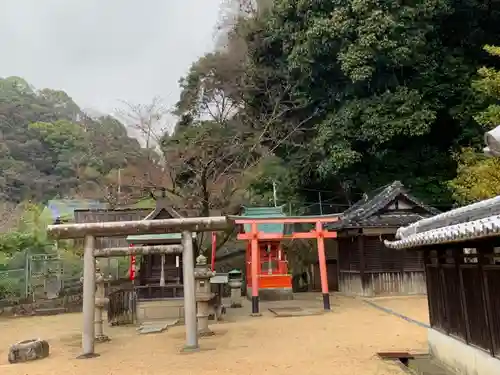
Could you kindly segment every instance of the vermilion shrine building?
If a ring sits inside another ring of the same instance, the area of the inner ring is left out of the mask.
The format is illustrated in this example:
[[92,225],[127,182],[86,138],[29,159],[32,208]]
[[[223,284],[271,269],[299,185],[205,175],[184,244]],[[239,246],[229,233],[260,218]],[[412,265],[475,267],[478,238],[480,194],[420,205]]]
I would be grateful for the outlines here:
[[[282,241],[295,238],[315,240],[318,227],[326,234],[323,239],[325,263],[326,285],[322,286],[321,275],[320,256],[309,265],[310,289],[315,290],[339,291],[348,294],[368,296],[399,294],[426,294],[425,274],[423,257],[416,252],[396,251],[385,246],[383,241],[393,239],[398,228],[438,213],[436,209],[427,205],[409,193],[398,180],[370,193],[342,214],[312,217],[286,217],[281,207],[244,208],[241,216],[232,218],[240,224],[238,239],[247,241],[245,253],[245,266],[247,278],[247,294],[252,295],[251,263],[251,253],[252,223],[257,226],[259,257],[257,273],[260,284],[259,297],[263,299],[275,299],[292,298],[292,280],[285,253],[282,249]],[[310,223],[314,228],[314,232],[294,232],[295,224]],[[229,254],[221,257],[223,259],[234,255]]]
[[[259,297],[263,300],[274,300],[293,299],[292,282],[292,276],[289,272],[287,258],[282,247],[282,238],[278,238],[285,233],[285,224],[277,222],[275,223],[265,223],[256,225],[258,232],[271,238],[259,241],[259,256],[260,260],[258,268],[259,282]],[[249,219],[276,218],[282,218],[286,217],[282,207],[264,207],[254,208],[244,207],[242,216]],[[251,275],[251,241],[248,241],[245,255],[246,269],[246,275]],[[241,233],[251,233],[251,224],[244,224],[239,227]],[[246,289],[248,296],[252,295],[252,278],[247,278]],[[275,238],[272,237],[274,233]]]

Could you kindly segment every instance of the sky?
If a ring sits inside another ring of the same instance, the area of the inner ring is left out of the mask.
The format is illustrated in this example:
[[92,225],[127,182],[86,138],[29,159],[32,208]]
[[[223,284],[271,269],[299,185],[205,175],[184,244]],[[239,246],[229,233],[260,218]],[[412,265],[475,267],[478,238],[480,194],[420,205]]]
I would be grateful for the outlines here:
[[113,113],[120,105],[120,100],[138,104],[147,104],[156,96],[161,97],[165,105],[173,107],[179,96],[178,79],[184,75],[195,60],[213,48],[215,28],[220,11],[220,0],[0,0],[0,77],[20,76],[37,88],[61,89],[67,92],[81,108],[90,108],[106,113]]

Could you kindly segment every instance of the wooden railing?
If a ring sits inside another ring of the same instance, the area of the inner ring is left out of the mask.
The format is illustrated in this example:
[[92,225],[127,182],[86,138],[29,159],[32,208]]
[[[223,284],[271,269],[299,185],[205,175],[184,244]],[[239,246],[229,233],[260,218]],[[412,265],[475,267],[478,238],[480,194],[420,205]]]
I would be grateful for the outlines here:
[[134,324],[136,319],[136,309],[138,301],[145,301],[165,299],[170,299],[183,298],[183,285],[179,284],[172,284],[163,286],[157,285],[138,286],[120,289],[109,293],[108,318],[108,322],[112,325],[117,325]]

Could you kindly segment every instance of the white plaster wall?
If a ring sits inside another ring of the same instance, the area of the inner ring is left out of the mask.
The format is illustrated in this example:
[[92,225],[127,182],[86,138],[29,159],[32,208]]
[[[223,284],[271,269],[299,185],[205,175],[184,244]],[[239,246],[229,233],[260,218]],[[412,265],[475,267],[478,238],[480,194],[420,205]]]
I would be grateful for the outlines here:
[[500,375],[500,360],[479,349],[467,345],[461,341],[433,329],[428,329],[428,335],[429,351],[434,358],[445,366],[461,375]]

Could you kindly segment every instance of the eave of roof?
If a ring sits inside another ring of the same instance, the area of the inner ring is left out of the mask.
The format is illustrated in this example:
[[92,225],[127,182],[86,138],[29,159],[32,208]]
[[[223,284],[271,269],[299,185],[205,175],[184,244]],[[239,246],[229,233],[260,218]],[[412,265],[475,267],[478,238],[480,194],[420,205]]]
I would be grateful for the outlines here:
[[467,241],[496,236],[500,236],[500,214],[476,220],[447,226],[445,226],[419,233],[414,233],[407,236],[402,239],[394,241],[384,241],[385,246],[389,248],[398,249],[418,248],[433,245]]
[[397,238],[405,238],[411,235],[424,232],[435,229],[452,225],[469,222],[496,215],[500,215],[500,196],[498,196],[493,198],[462,207],[427,218],[414,223],[406,227],[403,227],[398,230]]

